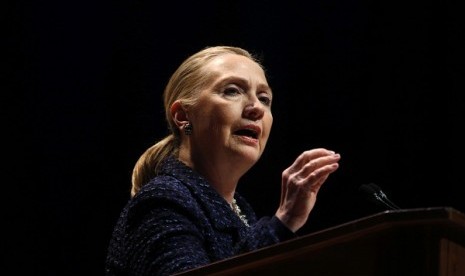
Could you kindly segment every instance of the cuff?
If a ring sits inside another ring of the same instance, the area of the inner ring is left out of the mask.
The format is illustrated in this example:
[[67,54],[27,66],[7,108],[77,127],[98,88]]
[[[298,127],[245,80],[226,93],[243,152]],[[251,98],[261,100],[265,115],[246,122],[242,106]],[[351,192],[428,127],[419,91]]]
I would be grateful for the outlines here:
[[297,236],[297,235],[288,228],[275,216],[273,216],[270,221],[270,223],[275,231],[276,234],[280,241],[283,241],[298,237]]

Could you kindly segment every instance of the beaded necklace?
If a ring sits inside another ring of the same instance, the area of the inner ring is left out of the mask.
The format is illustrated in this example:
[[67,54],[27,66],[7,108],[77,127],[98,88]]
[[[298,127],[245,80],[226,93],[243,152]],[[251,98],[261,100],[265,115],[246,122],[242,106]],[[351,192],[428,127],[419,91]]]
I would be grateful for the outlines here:
[[237,204],[235,199],[233,198],[231,205],[232,210],[236,213],[236,214],[247,227],[249,227],[248,221],[246,217],[242,212],[240,208]]

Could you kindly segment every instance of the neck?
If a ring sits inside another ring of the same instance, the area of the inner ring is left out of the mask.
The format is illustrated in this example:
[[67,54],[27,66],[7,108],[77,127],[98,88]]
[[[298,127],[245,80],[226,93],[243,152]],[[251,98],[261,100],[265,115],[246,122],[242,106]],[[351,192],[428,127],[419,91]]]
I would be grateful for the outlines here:
[[178,159],[192,169],[202,175],[217,192],[230,204],[232,203],[237,185],[240,178],[243,174],[236,170],[231,168],[235,166],[230,166],[222,162],[218,162],[202,159],[194,159],[187,149],[181,147],[179,153]]

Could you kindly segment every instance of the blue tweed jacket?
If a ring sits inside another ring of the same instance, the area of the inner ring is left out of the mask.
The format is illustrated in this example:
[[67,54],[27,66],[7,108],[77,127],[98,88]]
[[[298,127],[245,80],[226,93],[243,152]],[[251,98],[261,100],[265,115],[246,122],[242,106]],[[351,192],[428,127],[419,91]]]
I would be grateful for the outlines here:
[[109,245],[106,263],[106,275],[167,275],[201,266],[206,264],[270,245],[296,236],[275,217],[265,217],[258,220],[250,205],[237,192],[235,196],[237,203],[248,219],[250,227],[247,227],[231,209],[229,205],[207,182],[204,178],[175,158],[169,157],[162,165],[160,174],[143,187],[137,195],[129,201],[123,210],[116,225]]

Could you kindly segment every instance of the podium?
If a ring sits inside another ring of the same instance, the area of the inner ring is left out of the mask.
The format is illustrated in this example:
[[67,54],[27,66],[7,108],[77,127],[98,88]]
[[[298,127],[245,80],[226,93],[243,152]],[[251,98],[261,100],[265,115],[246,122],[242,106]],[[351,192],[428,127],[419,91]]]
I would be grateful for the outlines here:
[[251,252],[239,255],[179,274],[184,276],[193,275],[283,275],[287,276],[302,275],[353,275],[361,276],[366,275],[451,276],[465,276],[465,214],[455,209],[448,207],[434,207],[431,208],[392,210],[379,213],[310,234]]

